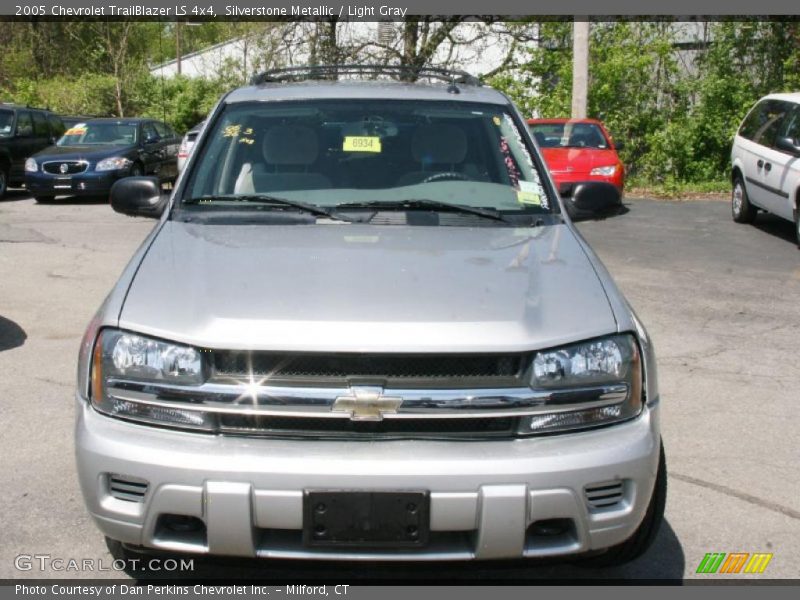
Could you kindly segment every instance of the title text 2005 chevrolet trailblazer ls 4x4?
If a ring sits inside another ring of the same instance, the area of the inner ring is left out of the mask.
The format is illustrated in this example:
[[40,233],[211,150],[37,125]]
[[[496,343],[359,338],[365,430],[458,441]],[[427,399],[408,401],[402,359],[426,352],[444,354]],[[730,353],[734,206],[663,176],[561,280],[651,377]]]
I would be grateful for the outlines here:
[[[598,259],[564,214],[555,190],[520,114],[505,96],[460,73],[425,70],[412,83],[402,70],[341,67],[268,72],[222,99],[210,116],[171,198],[161,197],[155,178],[131,177],[114,184],[111,203],[119,213],[161,216],[88,328],[82,344],[78,373],[76,447],[81,486],[89,512],[119,553],[154,549],[255,557],[399,560],[435,560],[578,556],[602,565],[628,561],[645,551],[662,521],[666,489],[654,355],[648,335]],[[606,183],[576,185],[575,202],[603,204],[617,190]]]

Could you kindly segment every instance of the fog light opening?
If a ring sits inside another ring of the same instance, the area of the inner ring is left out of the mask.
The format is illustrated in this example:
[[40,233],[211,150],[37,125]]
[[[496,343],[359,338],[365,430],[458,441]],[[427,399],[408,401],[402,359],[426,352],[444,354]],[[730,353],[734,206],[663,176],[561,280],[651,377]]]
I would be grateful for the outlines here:
[[194,546],[205,546],[207,538],[206,524],[200,519],[193,516],[173,514],[163,514],[158,517],[155,537],[157,542],[168,542],[186,544]]
[[572,521],[569,519],[549,519],[547,520],[537,521],[531,524],[529,528],[529,534],[534,536],[543,537],[553,537],[568,533],[572,526]]
[[574,551],[580,546],[575,523],[571,518],[556,518],[536,521],[527,527],[524,556],[536,556],[554,553],[566,553]]
[[164,515],[164,526],[170,530],[176,532],[190,532],[199,531],[205,528],[204,523],[199,519],[195,517],[182,515]]

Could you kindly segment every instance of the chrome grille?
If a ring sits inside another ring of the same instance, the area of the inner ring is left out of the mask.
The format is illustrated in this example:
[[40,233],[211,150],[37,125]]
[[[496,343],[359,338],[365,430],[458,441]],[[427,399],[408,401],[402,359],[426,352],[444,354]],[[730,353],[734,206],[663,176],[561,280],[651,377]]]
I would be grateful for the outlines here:
[[585,490],[585,497],[590,510],[607,510],[615,507],[620,504],[623,499],[624,493],[624,486],[623,481],[614,481],[595,484],[588,486]]
[[[66,160],[64,161],[54,161],[43,163],[42,167],[44,172],[56,175],[69,175],[83,173],[88,167],[88,163],[84,161]],[[62,165],[66,165],[65,170],[62,170]]]
[[376,354],[289,354],[285,353],[218,351],[214,353],[214,375],[223,378],[239,378],[252,376],[268,378],[269,382],[292,385],[346,384],[354,380],[366,379],[391,385],[395,384],[410,387],[497,387],[518,385],[530,361],[530,354]]

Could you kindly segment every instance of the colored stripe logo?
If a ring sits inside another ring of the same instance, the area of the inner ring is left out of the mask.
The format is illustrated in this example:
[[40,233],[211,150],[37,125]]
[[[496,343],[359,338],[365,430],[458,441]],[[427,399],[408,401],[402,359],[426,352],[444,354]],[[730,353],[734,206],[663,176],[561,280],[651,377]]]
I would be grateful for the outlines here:
[[773,553],[748,553],[739,552],[735,553],[706,553],[697,568],[696,573],[705,574],[731,574],[748,573],[759,574],[764,572],[773,556]]

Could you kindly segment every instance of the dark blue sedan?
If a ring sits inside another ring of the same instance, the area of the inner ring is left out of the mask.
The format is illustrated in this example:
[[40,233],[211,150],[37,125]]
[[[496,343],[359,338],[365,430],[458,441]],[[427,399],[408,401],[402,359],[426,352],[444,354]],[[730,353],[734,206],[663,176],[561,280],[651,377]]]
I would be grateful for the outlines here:
[[129,176],[150,175],[156,176],[163,182],[173,182],[177,176],[177,157],[180,139],[170,127],[160,121],[139,118],[121,119],[93,119],[78,123],[69,128],[56,144],[41,151],[28,158],[25,165],[25,179],[26,187],[38,202],[50,201],[57,195],[106,197],[113,183],[118,179]]

